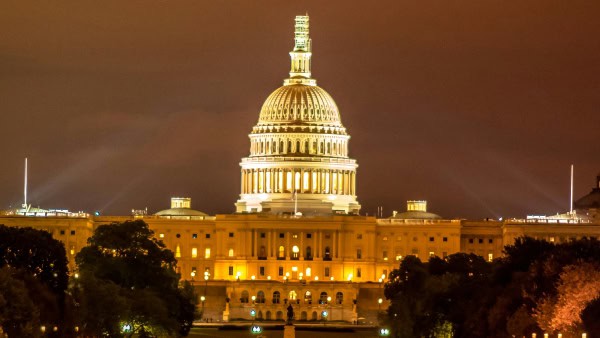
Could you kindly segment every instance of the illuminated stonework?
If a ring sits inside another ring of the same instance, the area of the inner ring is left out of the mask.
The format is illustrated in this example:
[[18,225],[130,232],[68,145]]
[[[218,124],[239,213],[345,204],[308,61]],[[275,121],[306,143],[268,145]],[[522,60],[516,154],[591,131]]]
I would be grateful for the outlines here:
[[253,128],[250,136],[250,155],[241,161],[241,194],[236,206],[236,212],[252,212],[269,211],[275,213],[291,213],[297,211],[307,214],[325,214],[334,212],[349,213],[358,213],[360,206],[356,199],[356,161],[348,157],[348,142],[350,137],[342,124],[338,108],[331,96],[323,89],[316,85],[316,80],[311,77],[311,40],[309,36],[309,16],[296,16],[294,49],[290,52],[291,62],[290,78],[284,80],[284,85],[276,90],[267,98],[262,107],[257,125]]

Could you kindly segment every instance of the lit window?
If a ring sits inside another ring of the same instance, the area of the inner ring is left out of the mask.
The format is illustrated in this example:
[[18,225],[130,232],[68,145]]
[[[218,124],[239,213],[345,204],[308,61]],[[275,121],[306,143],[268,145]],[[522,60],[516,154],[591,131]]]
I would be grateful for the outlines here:
[[384,238],[383,236],[383,241],[387,241],[388,239],[388,238],[386,235]]
[[398,261],[402,259],[402,255],[398,254],[396,256],[396,261]]
[[435,252],[431,251],[429,253],[429,257],[434,257],[435,256]]
[[235,256],[234,255],[234,249],[232,248],[230,248],[228,252],[228,256],[231,257]]
[[298,258],[299,252],[299,247],[297,246],[293,246],[292,249],[293,258]]
[[205,251],[205,257],[206,259],[210,258],[211,252],[210,248],[206,248]]
[[280,246],[279,249],[278,254],[278,258],[284,258],[285,256],[285,250],[284,246]]
[[195,248],[192,248],[192,258],[197,258],[198,253],[197,248],[193,247]]
[[177,244],[175,252],[175,256],[176,258],[180,258],[181,256],[181,252],[179,244],[178,246]]
[[551,242],[555,242],[555,238],[554,237],[550,237],[549,241]]
[[70,253],[72,255],[76,254],[75,253],[75,249],[74,246],[71,246]]
[[383,255],[382,255],[384,260],[387,260],[388,258],[388,256],[387,251],[383,251]]
[[488,260],[489,262],[493,261],[493,253],[489,253],[488,256]]
[[159,238],[164,238],[165,237],[164,233],[160,233],[159,236]]
[[306,273],[305,273],[307,277],[310,277],[311,275],[311,268],[309,267],[307,268],[306,269]]

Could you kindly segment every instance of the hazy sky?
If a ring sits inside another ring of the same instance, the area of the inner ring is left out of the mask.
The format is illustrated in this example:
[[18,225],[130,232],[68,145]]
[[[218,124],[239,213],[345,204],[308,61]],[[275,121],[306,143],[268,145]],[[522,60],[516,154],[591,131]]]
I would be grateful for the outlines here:
[[42,1],[4,0],[0,2],[0,209],[22,203],[23,158],[29,156],[29,201],[42,207],[126,215],[133,208],[148,208],[151,213],[169,207],[170,196],[191,196],[193,208],[213,214],[233,212],[240,188],[239,160],[249,153],[248,133],[256,122],[263,100],[287,78],[295,15],[309,13],[313,43],[313,78],[335,98],[351,138],[349,155],[358,160],[357,192],[363,213],[373,214],[382,205],[386,214],[405,209],[406,199],[428,199],[429,209],[447,218],[522,217],[528,214],[553,214],[568,209],[570,163],[575,165],[575,196],[590,192],[600,165],[600,1],[367,1],[165,1]]

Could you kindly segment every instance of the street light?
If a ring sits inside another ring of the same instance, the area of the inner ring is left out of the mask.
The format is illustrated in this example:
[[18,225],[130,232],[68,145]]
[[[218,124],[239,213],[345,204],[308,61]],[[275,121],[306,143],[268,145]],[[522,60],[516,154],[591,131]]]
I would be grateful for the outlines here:
[[206,300],[205,296],[201,296],[200,298],[202,305],[201,318],[203,318],[204,312],[205,300]]
[[382,311],[381,310],[381,305],[383,301],[382,298],[379,298],[378,301],[378,312]]
[[254,295],[250,298],[252,299],[252,303],[255,304],[256,296]]

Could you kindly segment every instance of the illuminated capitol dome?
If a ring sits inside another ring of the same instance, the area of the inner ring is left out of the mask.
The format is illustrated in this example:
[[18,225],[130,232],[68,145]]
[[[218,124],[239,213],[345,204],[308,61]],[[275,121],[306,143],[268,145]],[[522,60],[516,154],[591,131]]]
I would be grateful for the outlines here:
[[284,85],[276,90],[267,98],[262,107],[258,123],[252,130],[250,137],[250,156],[242,159],[241,166],[242,182],[240,199],[236,204],[237,212],[258,212],[318,214],[327,213],[358,213],[360,206],[356,199],[356,161],[348,157],[348,143],[350,138],[341,122],[340,113],[332,97],[311,78],[311,40],[309,36],[309,16],[297,16],[295,20],[295,48],[290,52],[291,60],[290,78],[284,80]]

